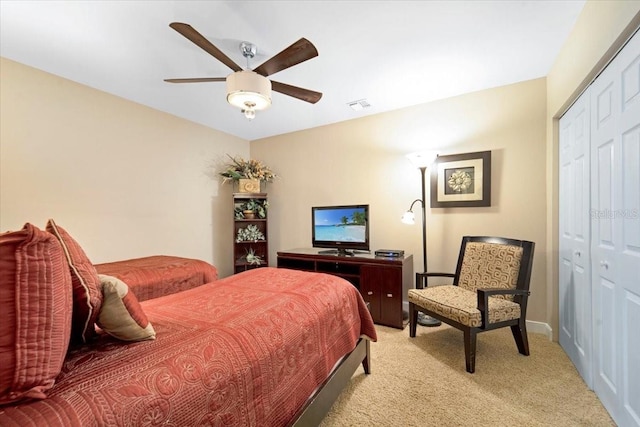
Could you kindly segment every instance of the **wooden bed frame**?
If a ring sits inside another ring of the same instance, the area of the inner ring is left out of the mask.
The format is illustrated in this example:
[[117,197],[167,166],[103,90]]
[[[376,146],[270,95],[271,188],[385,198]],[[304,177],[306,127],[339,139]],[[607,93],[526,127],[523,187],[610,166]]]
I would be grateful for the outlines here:
[[351,352],[344,356],[329,376],[319,387],[302,408],[298,412],[289,426],[300,427],[314,425],[319,425],[331,408],[331,407],[343,390],[360,364],[362,364],[365,374],[370,374],[370,339],[363,337],[359,339],[355,348]]

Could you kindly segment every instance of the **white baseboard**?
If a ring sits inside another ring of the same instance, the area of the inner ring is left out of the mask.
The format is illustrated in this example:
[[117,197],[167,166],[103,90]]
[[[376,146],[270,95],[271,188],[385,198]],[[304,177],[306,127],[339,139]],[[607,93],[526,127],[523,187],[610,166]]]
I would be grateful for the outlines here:
[[527,331],[533,333],[537,333],[545,335],[551,342],[553,338],[552,328],[546,323],[526,320]]

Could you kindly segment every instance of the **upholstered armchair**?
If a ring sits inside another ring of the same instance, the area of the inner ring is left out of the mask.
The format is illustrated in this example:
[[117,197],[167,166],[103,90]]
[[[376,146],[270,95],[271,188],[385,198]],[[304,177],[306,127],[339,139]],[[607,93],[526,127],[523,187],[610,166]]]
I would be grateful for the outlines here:
[[[422,312],[463,331],[467,373],[475,372],[476,335],[483,331],[510,326],[519,352],[524,355],[530,355],[526,329],[526,312],[534,249],[533,242],[498,237],[466,236],[463,238],[455,274],[443,273],[417,273],[417,289],[410,289],[408,293],[410,329],[410,336],[415,338],[418,312]],[[452,285],[428,286],[429,277],[449,277],[453,279]]]

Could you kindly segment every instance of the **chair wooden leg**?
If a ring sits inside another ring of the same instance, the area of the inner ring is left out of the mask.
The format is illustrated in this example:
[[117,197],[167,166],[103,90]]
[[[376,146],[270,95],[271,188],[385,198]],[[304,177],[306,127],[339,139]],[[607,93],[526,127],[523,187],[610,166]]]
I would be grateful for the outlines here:
[[476,332],[470,328],[464,329],[464,340],[466,368],[467,372],[471,373],[475,373],[475,365],[476,343]]
[[526,355],[530,355],[526,328],[526,324],[524,320],[521,320],[518,325],[512,325],[511,330],[520,354]]
[[409,315],[410,337],[415,337],[416,335],[418,311],[413,303],[409,303]]

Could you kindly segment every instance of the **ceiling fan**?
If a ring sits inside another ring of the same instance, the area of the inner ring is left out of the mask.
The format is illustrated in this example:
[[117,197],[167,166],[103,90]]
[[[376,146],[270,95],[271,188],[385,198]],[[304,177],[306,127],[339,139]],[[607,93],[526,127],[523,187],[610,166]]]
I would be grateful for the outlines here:
[[165,79],[166,82],[175,83],[226,82],[227,86],[227,101],[232,105],[240,108],[246,117],[251,120],[255,117],[255,111],[268,108],[271,104],[271,90],[314,104],[321,99],[322,93],[270,80],[266,77],[318,56],[317,50],[311,42],[303,38],[294,43],[256,68],[250,70],[248,64],[250,59],[254,57],[257,50],[255,45],[247,42],[240,43],[240,48],[244,57],[247,58],[247,70],[244,70],[191,26],[184,23],[174,22],[169,26],[234,71],[226,77],[185,78],[171,79]]

